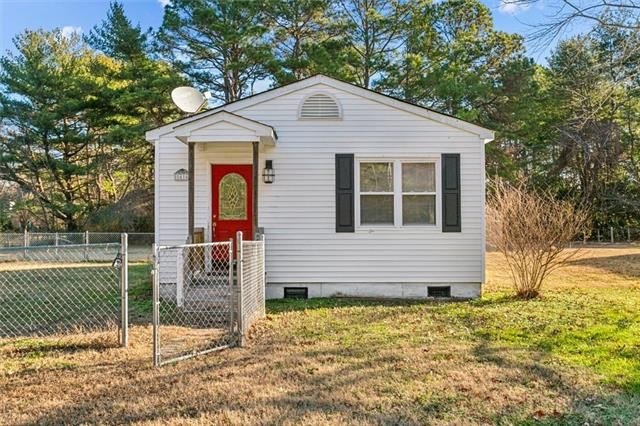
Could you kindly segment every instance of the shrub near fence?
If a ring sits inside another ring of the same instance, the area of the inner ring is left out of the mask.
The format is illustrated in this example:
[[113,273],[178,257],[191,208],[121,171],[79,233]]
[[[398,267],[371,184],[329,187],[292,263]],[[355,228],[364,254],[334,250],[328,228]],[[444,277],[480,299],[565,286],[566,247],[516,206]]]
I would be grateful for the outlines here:
[[127,342],[127,270],[128,266],[126,236],[118,243],[0,248],[0,338],[109,330],[121,330],[114,337],[119,336],[120,343],[125,347]]

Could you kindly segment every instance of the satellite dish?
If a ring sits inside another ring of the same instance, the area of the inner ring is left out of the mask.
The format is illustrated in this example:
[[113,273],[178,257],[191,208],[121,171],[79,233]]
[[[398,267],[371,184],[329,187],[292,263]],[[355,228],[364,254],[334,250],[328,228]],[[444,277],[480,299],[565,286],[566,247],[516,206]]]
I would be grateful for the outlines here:
[[197,112],[208,102],[204,95],[192,87],[182,86],[183,87],[178,87],[172,90],[171,97],[175,105],[184,112],[191,113]]

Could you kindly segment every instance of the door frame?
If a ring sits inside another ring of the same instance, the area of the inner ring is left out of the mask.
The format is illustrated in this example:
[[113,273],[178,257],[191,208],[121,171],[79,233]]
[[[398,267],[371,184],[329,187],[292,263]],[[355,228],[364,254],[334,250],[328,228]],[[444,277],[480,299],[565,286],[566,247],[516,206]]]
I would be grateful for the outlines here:
[[253,180],[253,164],[245,162],[231,162],[219,163],[209,163],[208,172],[208,182],[210,187],[208,193],[209,200],[208,213],[208,225],[209,241],[214,243],[213,219],[216,188],[213,181],[214,177],[214,167],[219,166],[233,167],[236,166],[246,166],[251,167],[251,178],[247,183],[248,199],[251,200],[251,215],[246,219],[250,221],[251,235],[242,237],[246,240],[253,239],[253,233],[255,232],[254,225],[255,206],[256,200],[253,199],[253,194],[252,185],[256,184]]

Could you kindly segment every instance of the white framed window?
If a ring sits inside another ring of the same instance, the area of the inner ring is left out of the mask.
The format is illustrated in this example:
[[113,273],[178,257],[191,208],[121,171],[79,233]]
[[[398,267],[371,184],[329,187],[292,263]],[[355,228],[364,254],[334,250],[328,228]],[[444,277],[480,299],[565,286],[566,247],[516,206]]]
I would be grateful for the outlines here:
[[379,227],[436,227],[439,220],[438,216],[439,160],[435,158],[390,159],[386,158],[363,158],[357,160],[356,181],[356,218],[358,227],[370,228]]

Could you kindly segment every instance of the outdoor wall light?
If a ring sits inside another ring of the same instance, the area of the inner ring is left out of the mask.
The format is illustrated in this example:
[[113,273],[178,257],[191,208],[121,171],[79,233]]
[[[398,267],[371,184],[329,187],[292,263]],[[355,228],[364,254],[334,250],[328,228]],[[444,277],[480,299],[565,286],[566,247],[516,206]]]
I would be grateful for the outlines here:
[[174,173],[174,180],[177,181],[188,181],[189,177],[189,174],[187,169],[181,168]]
[[271,160],[266,160],[265,163],[265,167],[262,174],[264,183],[269,184],[270,184],[274,183],[275,179],[275,172],[273,168],[273,161]]

